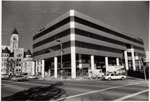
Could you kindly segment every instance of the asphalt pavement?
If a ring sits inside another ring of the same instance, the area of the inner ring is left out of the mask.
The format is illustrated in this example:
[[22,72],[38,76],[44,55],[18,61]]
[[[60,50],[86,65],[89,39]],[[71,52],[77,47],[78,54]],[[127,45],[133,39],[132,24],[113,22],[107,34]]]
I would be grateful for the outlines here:
[[[119,80],[105,81],[96,79],[94,80],[33,80],[20,82],[16,82],[9,80],[2,80],[1,86],[2,90],[2,95],[1,93],[2,99],[12,96],[14,97],[14,94],[21,92],[26,93],[31,89],[37,87],[43,88],[47,86],[50,86],[54,84],[59,82],[63,84],[59,85],[57,90],[60,88],[64,90],[66,92],[60,95],[56,95],[57,97],[56,99],[56,97],[52,99],[51,98],[47,98],[44,100],[54,100],[73,101],[115,101],[113,100],[122,101],[122,100],[129,101],[148,101],[148,92],[149,94],[148,85],[148,81],[144,81],[143,79],[139,79],[132,78],[124,80]],[[32,94],[36,94],[37,93],[33,92],[28,95],[32,96]],[[32,98],[30,98],[26,100],[35,100]],[[53,95],[52,91],[51,93],[51,97]],[[45,93],[49,93],[48,90],[47,92],[43,92]],[[40,97],[40,95],[38,94],[39,96],[37,97]]]

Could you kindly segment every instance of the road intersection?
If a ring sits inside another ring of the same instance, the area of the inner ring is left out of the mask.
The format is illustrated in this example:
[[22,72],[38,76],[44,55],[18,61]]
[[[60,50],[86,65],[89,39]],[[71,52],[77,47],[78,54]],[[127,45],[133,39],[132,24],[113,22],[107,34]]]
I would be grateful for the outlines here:
[[23,90],[27,90],[34,87],[43,86],[43,87],[46,86],[59,82],[63,83],[60,87],[66,91],[66,93],[60,97],[56,99],[52,99],[52,100],[79,101],[113,101],[117,100],[122,101],[122,100],[139,101],[148,101],[148,91],[149,93],[148,86],[148,82],[140,79],[136,79],[132,78],[134,79],[127,79],[123,81],[121,80],[106,81],[98,80],[35,80],[20,82],[15,82],[8,80],[3,80],[2,83],[2,99],[5,97],[10,96],[14,94]]

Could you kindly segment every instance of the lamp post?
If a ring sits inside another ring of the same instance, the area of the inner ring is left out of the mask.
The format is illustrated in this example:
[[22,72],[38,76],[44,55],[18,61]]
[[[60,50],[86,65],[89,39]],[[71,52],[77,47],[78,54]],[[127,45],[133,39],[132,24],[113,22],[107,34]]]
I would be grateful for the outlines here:
[[62,80],[62,73],[63,67],[62,60],[63,56],[62,58],[63,54],[63,52],[61,40],[57,40],[55,41],[59,42],[61,49],[61,65],[60,70],[61,78]]
[[145,69],[146,69],[146,61],[145,63],[143,57],[142,59],[143,65],[144,77],[145,81],[147,81]]

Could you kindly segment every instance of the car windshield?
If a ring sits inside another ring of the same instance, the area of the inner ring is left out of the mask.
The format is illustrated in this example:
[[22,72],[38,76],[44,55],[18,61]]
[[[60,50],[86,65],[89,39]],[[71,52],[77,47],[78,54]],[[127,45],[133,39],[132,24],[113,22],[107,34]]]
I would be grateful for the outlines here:
[[111,74],[106,74],[106,76],[109,76]]

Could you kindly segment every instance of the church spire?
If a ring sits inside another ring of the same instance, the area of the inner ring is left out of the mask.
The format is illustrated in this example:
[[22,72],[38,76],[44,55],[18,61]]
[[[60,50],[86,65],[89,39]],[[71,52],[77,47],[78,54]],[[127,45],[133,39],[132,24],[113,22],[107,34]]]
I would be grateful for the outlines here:
[[13,34],[19,34],[17,30],[16,31],[16,27],[12,33]]

